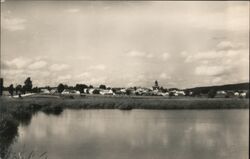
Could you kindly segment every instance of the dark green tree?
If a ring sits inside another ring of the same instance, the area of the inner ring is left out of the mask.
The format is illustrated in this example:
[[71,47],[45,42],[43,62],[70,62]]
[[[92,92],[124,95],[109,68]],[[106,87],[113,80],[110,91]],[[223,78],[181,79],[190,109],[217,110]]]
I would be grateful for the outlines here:
[[93,94],[100,94],[100,91],[96,89],[94,91],[93,89]]
[[15,89],[17,95],[19,92],[21,92],[22,88],[22,85],[17,85]]
[[249,89],[246,93],[246,98],[249,98]]
[[58,92],[61,93],[64,91],[65,87],[62,83],[60,83],[57,88]]
[[40,92],[40,88],[36,87],[34,87],[33,89],[32,87],[32,92],[35,93],[39,93]]
[[106,89],[106,86],[102,84],[102,85],[99,86],[100,89]]
[[215,89],[210,89],[212,90],[209,90],[208,94],[208,98],[214,98],[216,96],[217,92]]
[[14,88],[12,83],[8,88],[8,90],[11,96],[13,96],[14,92]]
[[29,77],[25,80],[24,85],[23,87],[25,92],[27,92],[25,91],[31,92],[32,88],[32,82],[30,77]]
[[89,88],[93,88],[93,86],[91,85],[89,85]]
[[88,87],[87,85],[83,84],[76,84],[75,89],[79,91],[81,92],[79,93],[84,93],[84,89]]

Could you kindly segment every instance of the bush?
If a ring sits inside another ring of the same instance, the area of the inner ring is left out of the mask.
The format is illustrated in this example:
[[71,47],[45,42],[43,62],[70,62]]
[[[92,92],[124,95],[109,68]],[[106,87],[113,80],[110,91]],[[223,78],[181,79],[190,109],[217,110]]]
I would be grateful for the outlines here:
[[208,98],[214,98],[216,96],[217,92],[216,90],[212,89],[208,92]]
[[93,94],[100,94],[100,91],[96,89],[94,91],[93,89]]

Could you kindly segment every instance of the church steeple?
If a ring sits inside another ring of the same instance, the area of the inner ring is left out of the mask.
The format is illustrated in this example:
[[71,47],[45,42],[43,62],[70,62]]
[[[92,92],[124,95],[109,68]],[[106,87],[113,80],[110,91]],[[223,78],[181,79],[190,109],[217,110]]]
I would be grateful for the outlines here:
[[155,80],[155,83],[153,87],[152,86],[153,90],[159,90],[159,87],[158,82],[159,81]]

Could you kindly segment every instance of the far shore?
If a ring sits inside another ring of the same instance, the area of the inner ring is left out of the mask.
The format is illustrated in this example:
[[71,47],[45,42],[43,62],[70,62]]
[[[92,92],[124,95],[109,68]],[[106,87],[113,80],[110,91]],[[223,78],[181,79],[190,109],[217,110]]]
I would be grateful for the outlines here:
[[1,105],[5,105],[9,107],[23,106],[24,107],[35,105],[39,105],[42,107],[51,107],[58,106],[63,108],[82,109],[144,109],[236,109],[249,108],[249,99],[224,98],[203,98],[187,97],[171,98],[152,96],[111,96],[89,95],[75,96],[65,95],[61,96],[57,95],[44,95],[36,94],[29,96],[21,98],[23,99],[4,97],[0,98]]

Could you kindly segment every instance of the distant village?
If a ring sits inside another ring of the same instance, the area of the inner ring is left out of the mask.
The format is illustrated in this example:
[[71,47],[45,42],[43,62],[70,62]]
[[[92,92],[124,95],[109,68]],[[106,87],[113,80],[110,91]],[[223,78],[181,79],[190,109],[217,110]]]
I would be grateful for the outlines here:
[[247,88],[239,90],[230,90],[214,89],[213,87],[204,89],[185,89],[171,88],[167,89],[159,85],[158,80],[154,81],[152,88],[140,87],[118,88],[112,88],[102,84],[98,88],[91,85],[81,84],[77,84],[74,86],[69,86],[65,84],[60,83],[57,87],[52,87],[48,86],[44,87],[33,87],[32,82],[30,77],[24,81],[24,85],[18,85],[14,87],[12,83],[9,87],[4,88],[4,92],[3,95],[7,95],[11,97],[18,98],[31,95],[37,93],[47,95],[92,95],[115,96],[159,96],[171,98],[177,97],[190,97],[213,98],[249,98],[249,91]]

